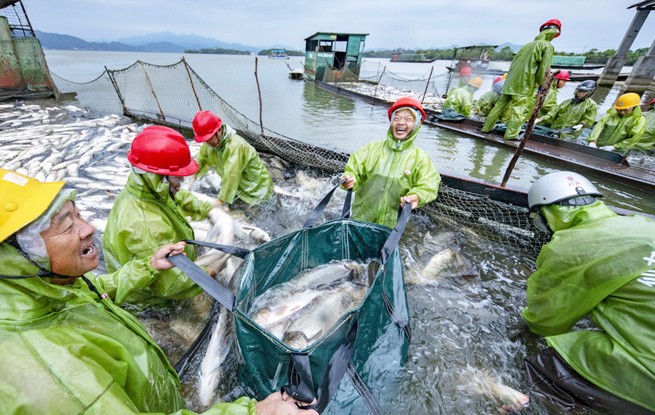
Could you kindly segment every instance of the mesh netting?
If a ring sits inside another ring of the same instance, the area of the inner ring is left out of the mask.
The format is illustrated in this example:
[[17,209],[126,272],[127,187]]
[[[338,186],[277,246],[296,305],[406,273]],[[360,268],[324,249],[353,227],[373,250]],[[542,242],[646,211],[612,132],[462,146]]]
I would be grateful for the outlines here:
[[[81,104],[100,109],[114,106],[114,111],[123,111],[125,115],[142,121],[189,129],[194,115],[200,109],[214,111],[259,151],[270,153],[296,165],[321,170],[330,175],[341,173],[348,158],[348,153],[335,151],[296,140],[262,127],[233,108],[205,83],[183,59],[175,64],[163,66],[150,64],[139,61],[127,68],[119,70],[106,70],[99,78],[84,84],[75,84],[56,76],[56,81],[62,90],[76,89]],[[481,194],[457,188],[456,184],[441,185],[438,199],[421,209],[426,213],[445,216],[478,231],[488,239],[520,249],[530,258],[536,258],[540,248],[547,240],[547,235],[540,233],[533,227],[526,207],[494,200],[487,193]]]

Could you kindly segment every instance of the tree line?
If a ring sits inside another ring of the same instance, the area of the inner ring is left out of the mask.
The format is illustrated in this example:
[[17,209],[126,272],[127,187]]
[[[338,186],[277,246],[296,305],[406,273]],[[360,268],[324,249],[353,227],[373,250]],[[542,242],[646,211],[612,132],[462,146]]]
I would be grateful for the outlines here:
[[194,53],[201,54],[217,54],[240,55],[249,55],[252,53],[248,51],[228,49],[218,48],[203,48],[201,49],[195,49],[185,50],[184,53],[188,53],[190,54]]
[[[390,58],[395,54],[399,53],[416,54],[424,54],[427,59],[452,60],[454,56],[455,49],[451,48],[449,49],[427,49],[423,50],[407,49],[402,49],[371,51],[364,52],[364,57],[377,58]],[[478,60],[482,52],[486,50],[489,59],[493,61],[511,61],[515,54],[509,46],[506,46],[499,50],[494,49],[458,49],[456,59],[463,59]],[[585,56],[585,63],[605,64],[617,51],[613,49],[601,51],[594,48],[588,51],[580,53],[555,52],[556,55],[571,56]],[[634,65],[638,58],[646,54],[648,48],[642,48],[629,51],[626,57],[626,61],[625,65]]]

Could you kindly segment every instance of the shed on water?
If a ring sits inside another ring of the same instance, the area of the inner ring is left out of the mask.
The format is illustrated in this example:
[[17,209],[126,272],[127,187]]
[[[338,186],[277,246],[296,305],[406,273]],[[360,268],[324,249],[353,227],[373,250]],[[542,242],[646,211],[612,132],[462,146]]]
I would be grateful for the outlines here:
[[306,38],[304,74],[309,79],[329,82],[348,81],[358,80],[365,43],[365,38],[369,34],[318,32]]

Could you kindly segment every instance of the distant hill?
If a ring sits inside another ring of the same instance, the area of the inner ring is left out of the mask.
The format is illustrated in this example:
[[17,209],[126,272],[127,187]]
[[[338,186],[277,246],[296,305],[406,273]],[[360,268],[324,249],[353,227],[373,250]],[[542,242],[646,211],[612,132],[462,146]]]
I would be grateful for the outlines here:
[[265,47],[258,47],[235,43],[230,43],[195,35],[177,35],[169,32],[155,33],[146,35],[130,37],[108,42],[91,42],[69,35],[43,32],[35,31],[44,49],[71,50],[100,51],[160,52],[169,53],[184,53],[185,50],[214,49],[245,51],[250,53],[269,48],[277,48],[292,49],[283,45],[273,45]]

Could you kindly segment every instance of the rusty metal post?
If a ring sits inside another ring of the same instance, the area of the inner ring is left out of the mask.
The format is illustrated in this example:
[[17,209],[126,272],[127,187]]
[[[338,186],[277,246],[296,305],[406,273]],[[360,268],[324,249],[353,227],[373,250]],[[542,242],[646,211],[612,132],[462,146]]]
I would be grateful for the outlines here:
[[552,83],[554,75],[550,70],[548,70],[540,90],[537,95],[535,104],[531,115],[528,121],[524,135],[517,148],[506,170],[500,186],[505,187],[514,168],[516,163],[520,157],[525,146],[532,132],[536,118],[537,118],[544,101]]
[[148,74],[143,64],[145,64],[143,62],[139,60],[138,62],[142,68],[144,72],[154,98],[159,110],[160,119],[163,121],[167,120],[166,119],[164,113],[159,102]]
[[434,66],[431,66],[430,74],[429,75],[424,92],[421,100],[421,104],[423,104],[429,85],[431,78],[433,72]]
[[262,102],[261,91],[258,76],[258,59],[256,56],[255,61],[255,69],[254,73],[256,81],[259,99],[259,117],[261,132],[262,137],[265,137],[264,130],[262,112]]
[[199,111],[202,111],[202,106],[201,104],[195,88],[193,80],[190,72],[189,67],[184,57],[181,57],[181,61],[182,61],[185,67],[190,83],[193,93],[196,99],[198,105]]

